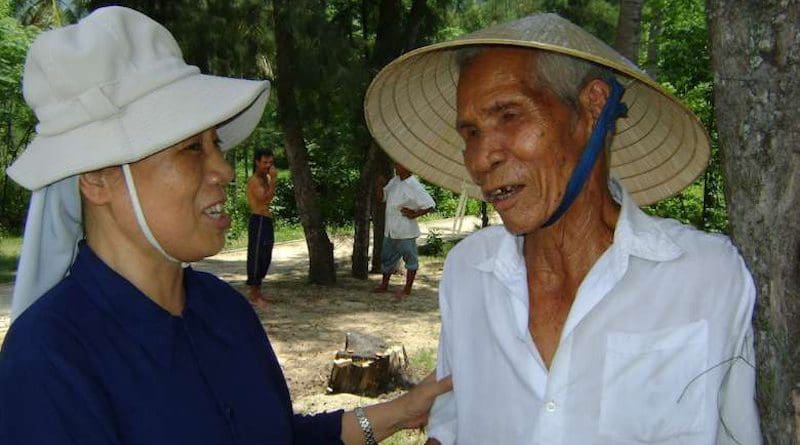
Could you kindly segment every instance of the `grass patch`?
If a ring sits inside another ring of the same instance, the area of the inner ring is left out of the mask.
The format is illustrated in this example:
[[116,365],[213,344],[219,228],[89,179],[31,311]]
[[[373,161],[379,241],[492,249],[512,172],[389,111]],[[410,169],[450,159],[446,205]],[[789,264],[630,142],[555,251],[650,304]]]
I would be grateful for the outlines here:
[[397,433],[381,442],[382,445],[422,445],[427,441],[427,436],[424,432],[417,431],[404,430]]
[[436,366],[437,354],[437,350],[433,348],[425,348],[427,349],[418,350],[414,355],[409,358],[410,366],[415,370],[421,371],[420,374],[424,376],[434,370]]
[[0,235],[0,283],[6,283],[14,281],[21,247],[22,238],[19,236]]
[[[281,224],[280,222],[275,225],[275,243],[281,242],[301,240],[305,237],[302,225],[298,224]],[[238,238],[226,240],[225,250],[231,250],[235,249],[246,248],[248,240],[246,229]],[[327,227],[328,236],[350,235],[354,234],[352,226],[342,226],[340,227]]]
[[426,237],[424,243],[418,247],[418,251],[420,255],[434,257],[445,258],[449,252],[464,236],[460,236],[444,238],[438,230],[431,230]]

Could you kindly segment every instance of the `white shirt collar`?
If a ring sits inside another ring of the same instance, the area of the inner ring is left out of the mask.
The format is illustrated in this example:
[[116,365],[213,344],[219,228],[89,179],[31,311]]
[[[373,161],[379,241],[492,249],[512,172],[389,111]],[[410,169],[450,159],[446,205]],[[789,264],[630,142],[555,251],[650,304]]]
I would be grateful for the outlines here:
[[[612,247],[617,255],[634,256],[648,260],[661,262],[674,259],[683,254],[683,249],[671,239],[669,235],[658,225],[653,225],[650,217],[640,209],[618,180],[611,178],[609,182],[609,189],[615,201],[621,205],[621,210],[614,234],[614,240]],[[502,237],[498,246],[489,256],[475,259],[474,267],[481,271],[494,273],[502,282],[504,276],[511,277],[517,276],[525,267],[522,248],[524,237],[506,232],[507,236]]]

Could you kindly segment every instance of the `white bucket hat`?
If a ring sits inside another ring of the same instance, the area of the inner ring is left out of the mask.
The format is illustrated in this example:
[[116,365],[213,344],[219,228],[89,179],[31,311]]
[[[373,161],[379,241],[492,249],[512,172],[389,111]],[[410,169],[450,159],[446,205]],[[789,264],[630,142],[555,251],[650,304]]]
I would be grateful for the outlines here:
[[620,180],[639,205],[647,205],[673,195],[690,184],[705,170],[710,154],[708,134],[694,114],[637,67],[607,45],[581,28],[554,14],[539,14],[481,30],[452,41],[430,45],[404,54],[385,67],[370,84],[365,100],[365,113],[368,126],[376,141],[390,156],[427,180],[454,191],[482,200],[481,191],[472,181],[463,164],[463,141],[455,129],[456,115],[456,91],[459,75],[455,52],[460,48],[477,45],[506,45],[552,51],[587,60],[612,69],[626,89],[621,100],[628,106],[627,117],[619,117],[610,151],[609,167],[612,175]]
[[23,79],[24,98],[39,119],[34,139],[7,170],[8,175],[21,185],[33,191],[12,302],[12,319],[62,278],[72,263],[78,238],[82,235],[80,201],[76,175],[105,167],[136,162],[216,125],[222,149],[229,149],[248,137],[260,120],[269,92],[269,82],[201,75],[199,69],[184,62],[179,46],[168,30],[142,13],[123,7],[99,8],[78,23],[41,34],[29,48]]

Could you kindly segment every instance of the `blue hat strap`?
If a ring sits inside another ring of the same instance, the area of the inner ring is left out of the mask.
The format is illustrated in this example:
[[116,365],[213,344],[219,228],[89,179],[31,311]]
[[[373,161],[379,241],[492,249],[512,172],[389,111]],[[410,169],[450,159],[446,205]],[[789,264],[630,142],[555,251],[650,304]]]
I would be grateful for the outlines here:
[[611,93],[593,129],[592,133],[567,185],[563,199],[556,210],[541,227],[547,227],[556,222],[569,208],[582,189],[603,147],[608,132],[614,130],[616,119],[626,114],[627,106],[620,101],[625,88],[618,82],[613,75],[605,80],[611,87]]

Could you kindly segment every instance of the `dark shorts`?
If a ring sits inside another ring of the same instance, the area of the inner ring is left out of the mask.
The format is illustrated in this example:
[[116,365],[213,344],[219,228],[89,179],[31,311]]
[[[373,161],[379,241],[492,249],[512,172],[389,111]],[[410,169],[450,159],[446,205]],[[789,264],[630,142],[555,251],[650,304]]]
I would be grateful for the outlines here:
[[251,214],[249,219],[248,230],[247,278],[246,285],[256,286],[260,286],[270,266],[274,241],[274,230],[272,218],[263,215]]
[[417,247],[415,238],[407,239],[394,239],[384,235],[382,247],[381,261],[382,273],[387,274],[393,271],[398,260],[402,257],[407,270],[418,270],[418,258]]

